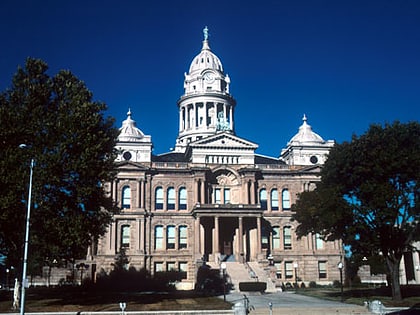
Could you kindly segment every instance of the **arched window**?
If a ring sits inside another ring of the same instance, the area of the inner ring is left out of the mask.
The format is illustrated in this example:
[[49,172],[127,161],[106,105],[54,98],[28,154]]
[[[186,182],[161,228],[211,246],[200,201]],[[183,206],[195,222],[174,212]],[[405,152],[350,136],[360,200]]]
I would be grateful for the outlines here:
[[277,189],[273,189],[271,192],[271,210],[276,210],[280,209],[278,207],[278,191]]
[[175,208],[175,189],[173,187],[169,187],[167,191],[167,210],[174,210]]
[[179,234],[178,245],[178,249],[182,249],[187,248],[187,235],[188,229],[187,231],[187,226],[179,226]]
[[155,191],[155,208],[156,210],[160,210],[163,209],[163,204],[164,200],[163,195],[163,188],[161,187],[157,187]]
[[290,210],[290,194],[287,188],[282,191],[282,206],[283,210]]
[[181,187],[179,191],[179,210],[186,210],[187,208],[187,191],[185,187]]
[[289,226],[285,226],[283,230],[283,239],[284,249],[292,249],[292,244],[291,231],[291,227]]
[[124,225],[122,226],[121,227],[121,241],[120,243],[121,247],[128,248],[130,244],[130,226],[128,225]]
[[155,249],[164,249],[163,244],[164,237],[163,230],[163,226],[160,225],[155,227]]
[[273,249],[280,249],[280,227],[278,226],[274,226],[272,232],[272,245]]
[[259,194],[260,200],[261,209],[263,210],[267,210],[267,192],[265,188],[264,188],[262,189],[261,189]]
[[175,226],[167,226],[167,231],[166,248],[169,249],[175,249],[175,243],[176,237],[175,230]]
[[125,209],[129,209],[131,205],[131,191],[130,186],[124,186],[122,189],[122,208]]

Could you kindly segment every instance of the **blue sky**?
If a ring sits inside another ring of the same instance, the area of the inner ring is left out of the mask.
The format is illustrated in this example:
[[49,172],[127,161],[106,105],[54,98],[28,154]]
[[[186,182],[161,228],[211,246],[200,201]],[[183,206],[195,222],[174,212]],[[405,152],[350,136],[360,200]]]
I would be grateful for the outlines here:
[[373,123],[419,121],[420,115],[420,0],[373,1],[319,0],[257,1],[162,1],[122,0],[118,1],[2,0],[0,4],[0,90],[4,91],[9,85],[18,65],[23,65],[27,56],[43,59],[50,67],[49,75],[53,75],[60,69],[70,69],[93,92],[95,100],[105,101],[109,108],[107,114],[116,118],[118,128],[130,107],[139,127],[144,133],[152,136],[155,154],[166,152],[174,146],[178,131],[178,111],[176,102],[183,93],[183,78],[192,60],[200,51],[204,26],[209,26],[211,50],[220,58],[231,79],[231,93],[237,101],[235,125],[237,135],[259,144],[258,153],[277,157],[290,139],[297,131],[304,113],[308,116],[308,123],[325,139],[333,139],[339,142],[350,140],[353,134],[361,135]]

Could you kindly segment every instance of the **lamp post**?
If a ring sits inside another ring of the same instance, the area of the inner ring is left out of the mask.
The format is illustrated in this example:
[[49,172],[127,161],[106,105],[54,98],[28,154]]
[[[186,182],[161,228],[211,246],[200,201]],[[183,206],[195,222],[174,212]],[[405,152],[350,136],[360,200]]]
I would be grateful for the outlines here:
[[[23,315],[25,311],[25,289],[28,285],[26,277],[27,271],[28,248],[29,238],[30,216],[31,207],[32,189],[33,170],[35,162],[32,157],[30,165],[30,171],[29,186],[27,206],[26,223],[25,237],[24,248],[23,267],[22,276],[21,297],[20,314]],[[23,149],[28,147],[26,144],[21,144],[19,147]]]
[[76,265],[76,267],[80,272],[80,285],[82,285],[83,279],[83,273],[85,269],[86,271],[89,267],[89,265],[82,262],[82,263]]
[[226,263],[222,262],[220,266],[221,267],[222,275],[223,285],[223,289],[224,301],[226,301]]
[[297,271],[298,267],[298,263],[295,262],[294,264],[295,276],[295,288],[297,291],[298,287],[298,275]]
[[341,298],[341,302],[343,302],[343,264],[341,261],[338,263],[338,267],[340,274],[340,286]]

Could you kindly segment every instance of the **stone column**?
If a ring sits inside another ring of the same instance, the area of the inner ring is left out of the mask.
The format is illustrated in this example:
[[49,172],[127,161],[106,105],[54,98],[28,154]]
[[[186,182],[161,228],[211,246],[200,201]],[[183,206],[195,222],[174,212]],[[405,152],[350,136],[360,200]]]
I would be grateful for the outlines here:
[[141,202],[142,198],[141,193],[141,180],[139,180],[138,182],[137,180],[137,185],[136,189],[137,191],[136,198],[137,200],[136,207],[141,208]]
[[141,252],[141,251],[143,247],[143,219],[141,218],[137,218],[136,222],[137,228],[138,238],[137,236],[136,243],[136,248],[137,252]]
[[220,251],[219,250],[219,218],[220,217],[216,216],[214,218],[214,229],[213,248],[213,256],[215,257],[216,261],[217,262],[218,262],[217,260],[219,256]]
[[239,252],[241,263],[244,263],[243,259],[244,255],[243,237],[243,219],[242,217],[238,217],[238,238]]
[[117,226],[116,222],[113,222],[110,227],[110,238],[111,236],[110,243],[110,250],[112,254],[116,254],[118,250],[116,247],[117,230]]
[[200,221],[200,217],[197,216],[195,219],[194,238],[194,252],[197,257],[201,258],[202,254],[201,253],[201,240]]
[[261,217],[258,216],[256,219],[257,219],[257,255],[261,254]]

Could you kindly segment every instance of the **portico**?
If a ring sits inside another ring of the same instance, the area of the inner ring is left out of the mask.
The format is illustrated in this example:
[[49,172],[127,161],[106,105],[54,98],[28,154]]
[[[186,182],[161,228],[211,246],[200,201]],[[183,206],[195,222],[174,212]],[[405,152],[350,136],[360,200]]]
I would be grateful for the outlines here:
[[261,232],[261,222],[263,213],[258,205],[206,204],[197,204],[193,210],[193,214],[195,218],[196,231],[195,236],[195,246],[194,250],[196,258],[203,258],[208,261],[218,263],[225,260],[236,261],[242,263],[249,261],[256,261],[261,253],[261,242],[260,238]]

